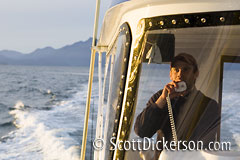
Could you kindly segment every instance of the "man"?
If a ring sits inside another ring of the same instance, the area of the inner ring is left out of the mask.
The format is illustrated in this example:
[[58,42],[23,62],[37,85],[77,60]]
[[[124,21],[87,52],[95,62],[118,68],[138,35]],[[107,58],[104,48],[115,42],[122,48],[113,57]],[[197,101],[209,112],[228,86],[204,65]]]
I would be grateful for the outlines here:
[[[200,91],[196,90],[195,83],[197,78],[199,74],[198,66],[196,61],[193,56],[185,53],[181,53],[175,57],[171,63],[170,76],[171,82],[165,85],[164,89],[159,91],[152,96],[148,102],[146,107],[138,116],[136,120],[134,128],[137,135],[141,137],[146,137],[150,138],[157,132],[157,140],[162,141],[164,136],[165,140],[169,142],[173,140],[166,98],[168,94],[170,98],[172,106],[174,120],[175,122],[178,141],[202,141],[205,147],[207,148],[209,143],[216,141],[216,136],[219,130],[220,122],[220,108],[217,102],[211,98],[207,97]],[[177,83],[183,81],[187,84],[187,89],[182,92],[176,92],[174,89],[179,87]],[[155,159],[158,159],[161,151],[155,151]],[[161,149],[164,147],[159,143]]]

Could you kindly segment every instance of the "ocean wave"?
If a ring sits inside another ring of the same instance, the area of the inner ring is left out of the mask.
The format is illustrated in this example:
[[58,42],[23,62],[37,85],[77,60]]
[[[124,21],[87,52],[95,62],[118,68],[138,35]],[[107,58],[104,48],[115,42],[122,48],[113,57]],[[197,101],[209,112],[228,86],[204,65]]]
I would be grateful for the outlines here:
[[240,151],[240,133],[236,133],[234,134],[233,135],[234,140],[235,139],[238,151]]
[[57,93],[53,93],[55,92],[50,89],[41,88],[37,87],[34,87],[26,85],[24,86],[18,86],[14,88],[10,88],[7,92],[7,94],[11,95],[12,94],[25,94],[25,95],[30,93],[35,95],[42,96],[40,95],[45,96],[49,96],[51,97],[56,96]]
[[[46,108],[43,106],[34,107],[28,106],[21,101],[19,101],[11,108],[9,112],[14,118],[13,124],[18,128],[6,136],[2,137],[0,141],[0,159],[4,159],[8,160],[13,159],[18,159],[22,160],[31,159],[39,159],[54,160],[52,159],[65,160],[65,159],[72,160],[79,159],[80,153],[80,147],[81,143],[84,119],[85,105],[87,89],[87,84],[79,91],[73,95],[69,98],[58,101],[52,105]],[[95,108],[97,108],[98,99],[96,99],[98,92],[94,89],[92,93],[93,98],[92,99]],[[92,153],[89,152],[91,147],[91,139],[89,138],[87,142],[87,156]],[[92,120],[92,115],[89,120],[89,124],[93,124],[94,129],[96,119]],[[95,137],[95,132],[89,127],[89,133],[93,132]],[[97,87],[98,84],[93,84],[93,88],[98,88]],[[96,116],[96,111],[93,115]],[[93,106],[91,103],[91,109]]]
[[10,88],[8,91],[8,93],[14,93],[22,91],[27,92],[41,92],[41,89],[33,87],[31,87],[28,85],[25,85],[21,86],[15,86],[15,88]]
[[3,104],[4,103],[0,103],[0,112],[2,113],[7,109],[7,105]]
[[[9,107],[9,110],[17,110],[15,109],[19,110],[22,110],[31,108],[31,106],[27,105],[26,105],[21,101],[17,101],[17,102],[13,107]],[[12,114],[10,113],[14,113],[14,111],[12,112],[11,111],[8,113]]]
[[[68,133],[64,132],[64,128],[52,128],[46,124],[46,116],[48,116],[48,111],[32,112],[28,112],[22,109],[24,105],[19,102],[15,110],[10,111],[10,114],[14,116],[15,120],[15,124],[19,129],[14,132],[11,132],[8,136],[1,140],[5,140],[5,145],[12,146],[9,150],[5,151],[9,154],[12,155],[10,159],[12,158],[21,159],[21,156],[26,158],[22,159],[30,159],[32,153],[40,154],[36,156],[40,158],[42,153],[43,159],[49,159],[47,160],[56,159],[60,159],[58,160],[65,159],[72,160],[79,159],[79,152],[80,148],[76,145],[68,145],[73,144],[72,139]],[[4,150],[0,143],[0,152]],[[16,150],[19,155],[15,155]],[[63,127],[62,125],[58,127]],[[8,138],[13,137],[15,138]]]
[[0,123],[0,127],[6,127],[14,125],[13,124],[13,122],[6,122],[1,124]]
[[[14,138],[13,133],[15,131],[12,131],[10,132],[6,135],[1,137],[0,140],[0,142],[5,143],[9,140],[7,139],[13,139]],[[0,146],[0,148],[1,148],[1,147]],[[0,149],[0,151],[1,151],[1,150]]]
[[0,108],[5,108],[7,106],[5,104],[1,103],[0,104]]
[[[49,160],[56,159],[61,160],[65,159],[72,160],[79,159],[80,153],[80,148],[81,136],[83,128],[84,116],[81,115],[84,113],[85,107],[84,102],[85,102],[87,86],[85,86],[82,90],[73,95],[70,99],[63,100],[56,103],[45,110],[44,111],[44,107],[37,108],[37,107],[32,108],[29,106],[25,105],[22,101],[18,101],[15,105],[9,112],[14,118],[14,122],[13,123],[18,129],[10,133],[6,136],[1,139],[0,146],[0,157],[4,159],[35,159],[34,156],[38,159],[45,159]],[[94,96],[97,92],[93,93]]]

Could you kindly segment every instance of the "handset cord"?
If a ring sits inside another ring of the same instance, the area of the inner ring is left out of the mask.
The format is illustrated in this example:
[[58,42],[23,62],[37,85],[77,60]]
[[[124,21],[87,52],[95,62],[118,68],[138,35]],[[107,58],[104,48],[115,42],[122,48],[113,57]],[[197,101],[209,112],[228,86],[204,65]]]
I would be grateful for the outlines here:
[[174,140],[176,144],[176,146],[178,141],[177,137],[175,125],[173,114],[172,109],[171,103],[169,95],[169,92],[168,95],[166,98],[166,100],[167,102],[169,115],[171,128],[172,132],[173,140]]

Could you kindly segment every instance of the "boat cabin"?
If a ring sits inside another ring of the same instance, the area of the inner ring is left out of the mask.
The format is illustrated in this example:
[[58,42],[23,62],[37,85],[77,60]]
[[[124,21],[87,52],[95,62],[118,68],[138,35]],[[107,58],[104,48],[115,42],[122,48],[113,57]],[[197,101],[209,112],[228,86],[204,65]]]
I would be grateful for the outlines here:
[[[148,153],[123,149],[123,142],[118,149],[110,142],[111,137],[113,143],[128,141],[135,139],[140,138],[134,131],[134,125],[137,117],[143,110],[146,106],[146,104],[153,94],[164,88],[165,85],[171,81],[169,77],[170,67],[170,63],[174,57],[181,53],[186,53],[191,55],[196,59],[199,70],[199,74],[195,83],[196,89],[201,91],[206,96],[216,101],[219,105],[221,114],[220,127],[216,135],[216,141],[221,142],[231,142],[231,152],[228,152],[228,156],[235,155],[240,151],[240,124],[239,120],[240,110],[239,95],[240,97],[240,48],[240,1],[236,0],[229,1],[223,0],[180,0],[147,0],[143,1],[137,0],[117,0],[112,3],[111,8],[106,12],[101,31],[100,37],[94,50],[98,53],[99,59],[98,71],[100,76],[99,83],[99,107],[96,134],[96,138],[103,138],[105,145],[101,151],[94,151],[95,159],[108,159],[123,160],[138,159],[152,157],[153,152]],[[106,59],[104,67],[102,70],[102,53]],[[156,135],[152,136],[154,142],[156,139]],[[165,153],[161,156],[166,156],[169,154]],[[205,157],[211,157],[211,153]]]

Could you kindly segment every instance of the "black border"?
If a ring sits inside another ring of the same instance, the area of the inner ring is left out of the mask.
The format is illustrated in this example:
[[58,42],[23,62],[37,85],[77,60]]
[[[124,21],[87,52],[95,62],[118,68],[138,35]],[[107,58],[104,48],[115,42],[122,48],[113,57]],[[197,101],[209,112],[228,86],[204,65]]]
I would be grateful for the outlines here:
[[[122,44],[126,47],[124,47],[123,59],[121,59],[122,63],[121,70],[121,75],[125,76],[123,78],[122,76],[119,85],[119,89],[121,93],[122,94],[118,93],[118,99],[116,109],[117,109],[116,112],[114,121],[114,125],[112,134],[112,138],[113,137],[117,138],[112,142],[115,144],[117,139],[119,126],[122,109],[123,99],[126,84],[127,72],[129,63],[130,51],[131,47],[132,39],[131,31],[129,26],[128,23],[125,23],[121,25],[120,29],[120,33],[118,37],[118,38],[123,35],[127,36],[126,37],[126,43],[129,43],[127,44]],[[111,148],[108,157],[108,159],[113,159],[114,154],[114,150],[111,150]],[[112,147],[113,147],[113,145],[109,146]],[[113,135],[114,133],[115,135],[114,137]],[[116,120],[118,121],[115,121]]]
[[[240,12],[239,10],[236,10],[232,11],[228,11],[208,12],[195,13],[187,14],[182,14],[172,15],[162,16],[147,18],[145,19],[147,23],[146,24],[146,29],[149,30],[167,29],[174,28],[178,28],[199,27],[217,26],[224,25],[239,25],[240,23]],[[184,20],[188,19],[188,23]],[[172,22],[175,21],[175,23]]]

